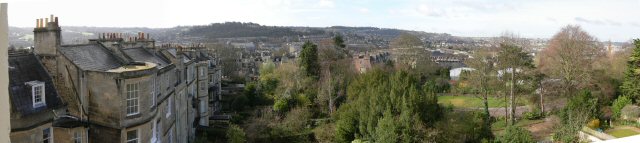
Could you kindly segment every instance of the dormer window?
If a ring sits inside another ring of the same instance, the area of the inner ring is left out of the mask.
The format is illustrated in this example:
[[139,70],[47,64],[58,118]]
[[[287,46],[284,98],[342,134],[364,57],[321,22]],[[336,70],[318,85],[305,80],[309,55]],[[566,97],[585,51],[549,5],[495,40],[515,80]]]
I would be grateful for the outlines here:
[[26,84],[31,87],[32,102],[33,108],[36,108],[46,106],[45,95],[45,83],[40,81],[29,81],[31,82],[27,82]]

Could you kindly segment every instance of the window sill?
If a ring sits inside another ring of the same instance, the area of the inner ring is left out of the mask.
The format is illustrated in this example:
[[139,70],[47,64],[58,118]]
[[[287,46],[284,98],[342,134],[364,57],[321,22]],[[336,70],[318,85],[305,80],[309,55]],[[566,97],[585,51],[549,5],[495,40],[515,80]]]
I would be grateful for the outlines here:
[[47,106],[46,105],[46,103],[42,102],[37,103],[33,104],[33,108],[38,108]]
[[137,113],[133,114],[127,114],[125,118],[127,119],[131,119],[141,117],[141,114],[140,113]]

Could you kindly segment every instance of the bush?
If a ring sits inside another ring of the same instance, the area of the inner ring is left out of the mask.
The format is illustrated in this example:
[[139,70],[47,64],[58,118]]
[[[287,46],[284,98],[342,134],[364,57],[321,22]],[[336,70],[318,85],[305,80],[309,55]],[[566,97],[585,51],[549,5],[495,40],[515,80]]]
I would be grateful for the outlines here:
[[247,105],[249,101],[249,100],[246,95],[241,94],[241,95],[234,96],[230,104],[231,110],[236,111],[240,111],[244,110]]
[[287,111],[289,108],[289,103],[287,99],[280,99],[276,100],[276,101],[273,106],[273,110],[275,111],[282,112]]
[[523,115],[524,118],[530,120],[536,120],[542,118],[544,115],[541,111],[536,108],[537,109],[532,110],[534,111],[529,112],[525,112]]
[[627,96],[620,96],[613,102],[612,107],[613,117],[615,118],[619,118],[621,114],[621,110],[627,105],[630,105],[632,103],[631,99]]
[[600,120],[598,119],[594,119],[590,121],[589,121],[587,125],[589,128],[594,129],[599,128],[600,126]]
[[505,143],[531,143],[535,142],[530,132],[527,130],[521,127],[514,126],[510,126],[506,128],[504,135],[499,138],[500,142]]
[[313,129],[313,132],[316,140],[320,143],[325,143],[336,142],[338,141],[334,141],[335,124],[328,123],[324,123],[320,125],[317,128]]
[[227,131],[226,137],[228,138],[228,142],[233,143],[242,143],[246,142],[246,137],[245,133],[242,128],[234,124],[232,124]]

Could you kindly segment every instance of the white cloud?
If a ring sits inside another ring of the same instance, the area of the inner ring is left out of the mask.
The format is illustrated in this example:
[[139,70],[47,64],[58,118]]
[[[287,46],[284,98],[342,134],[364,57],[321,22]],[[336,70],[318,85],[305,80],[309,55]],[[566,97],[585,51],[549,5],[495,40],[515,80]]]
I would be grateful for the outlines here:
[[[254,22],[265,25],[298,26],[323,26],[342,25],[377,26],[388,28],[399,28],[411,30],[423,30],[429,32],[441,32],[457,34],[461,36],[494,36],[507,29],[520,33],[525,37],[535,37],[548,38],[564,25],[571,24],[583,24],[584,29],[601,39],[609,39],[624,40],[640,36],[640,20],[636,18],[640,13],[637,9],[640,5],[640,0],[620,0],[612,1],[590,0],[569,0],[565,1],[547,0],[529,0],[507,1],[485,0],[358,0],[205,0],[115,0],[107,1],[69,0],[9,0],[9,22],[10,26],[32,27],[35,19],[53,14],[60,17],[61,25],[116,27],[171,27],[179,25],[199,25],[211,23],[231,21]],[[373,13],[377,14],[374,16],[361,16]]]
[[333,1],[331,0],[320,0],[318,3],[319,6],[322,7],[333,8],[335,5]]
[[369,13],[371,11],[367,8],[360,8],[359,7],[358,12],[365,14]]

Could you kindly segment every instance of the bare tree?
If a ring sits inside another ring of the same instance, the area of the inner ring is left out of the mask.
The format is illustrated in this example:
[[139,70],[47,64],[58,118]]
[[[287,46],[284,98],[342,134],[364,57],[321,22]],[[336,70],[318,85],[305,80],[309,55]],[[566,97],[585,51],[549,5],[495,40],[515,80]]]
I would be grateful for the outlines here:
[[555,35],[553,37],[549,42],[548,47],[541,52],[539,57],[539,67],[542,72],[552,78],[562,80],[565,95],[571,95],[575,93],[576,89],[588,86],[593,76],[591,72],[593,68],[594,61],[605,54],[603,48],[599,48],[597,40],[586,32],[579,26],[568,25]]

